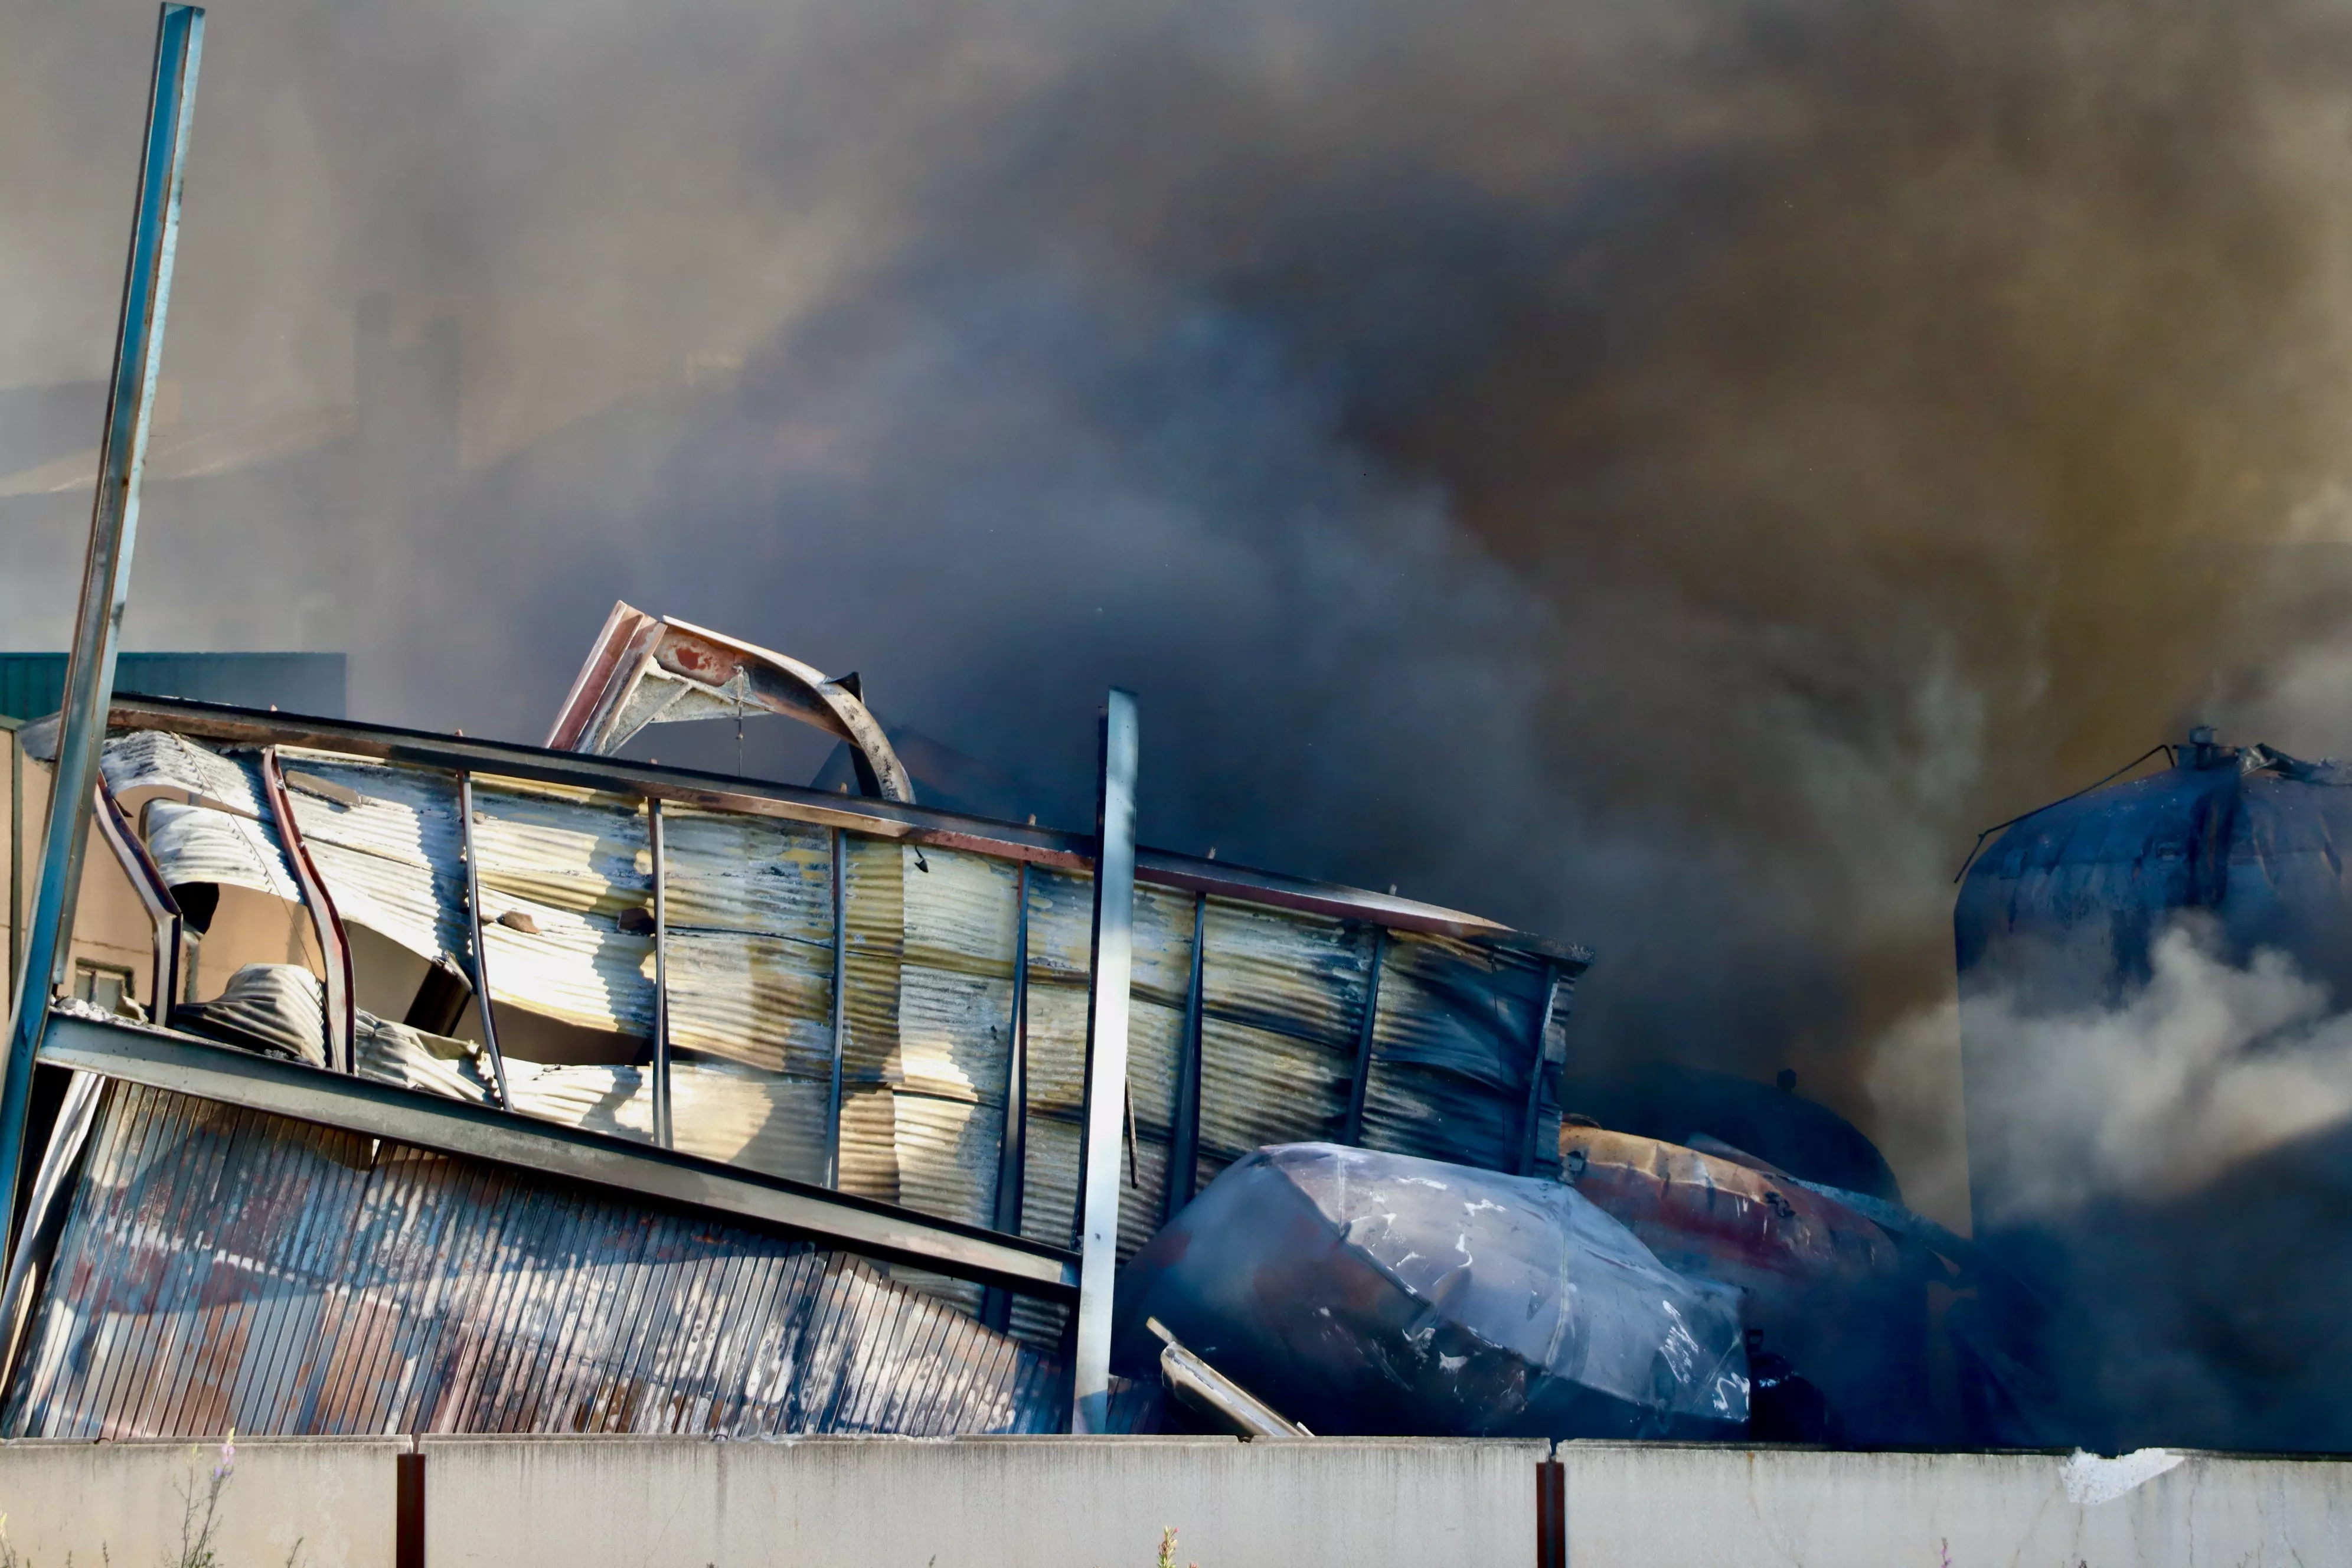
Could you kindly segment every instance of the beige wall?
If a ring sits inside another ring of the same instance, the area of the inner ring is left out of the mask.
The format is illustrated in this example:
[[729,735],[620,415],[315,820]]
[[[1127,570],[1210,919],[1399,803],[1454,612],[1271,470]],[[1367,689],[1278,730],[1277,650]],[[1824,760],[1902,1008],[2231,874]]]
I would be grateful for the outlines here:
[[[0,1512],[5,1512],[5,1537],[26,1568],[64,1568],[68,1554],[82,1568],[147,1568],[179,1562],[184,1491],[192,1490],[201,1507],[217,1456],[216,1445],[16,1441],[0,1445]],[[406,1439],[240,1440],[229,1480],[221,1494],[215,1549],[220,1568],[283,1568],[299,1542],[303,1568],[393,1568],[395,1453],[407,1448]]]
[[[1179,1562],[1206,1568],[1532,1564],[1536,1443],[1443,1441],[1008,1438],[918,1441],[881,1438],[761,1443],[622,1438],[427,1438],[427,1561],[436,1568],[550,1568],[598,1563],[856,1568],[1149,1568],[1163,1525],[1180,1527]],[[2123,1568],[2137,1564],[2245,1568],[2352,1562],[2352,1469],[2341,1463],[2197,1456],[2113,1500],[2087,1507],[2069,1500],[2060,1455],[1850,1454],[1584,1443],[1566,1445],[1570,1563],[1578,1568]],[[204,1484],[215,1450],[179,1444],[0,1443],[0,1510],[27,1568],[79,1563],[153,1564],[178,1543],[180,1487]],[[299,1535],[313,1568],[392,1563],[395,1456],[405,1438],[245,1441],[222,1509],[221,1568],[278,1568]]]
[[1533,1563],[1534,1468],[1541,1443],[1348,1440],[1241,1443],[1231,1439],[986,1438],[929,1441],[841,1438],[772,1443],[611,1438],[512,1440],[427,1438],[428,1563],[435,1568],[560,1568],[597,1562],[792,1568],[884,1564],[948,1568],[1150,1568],[1163,1526],[1180,1529],[1180,1562],[1212,1568],[1372,1568],[1376,1564],[1519,1564]]

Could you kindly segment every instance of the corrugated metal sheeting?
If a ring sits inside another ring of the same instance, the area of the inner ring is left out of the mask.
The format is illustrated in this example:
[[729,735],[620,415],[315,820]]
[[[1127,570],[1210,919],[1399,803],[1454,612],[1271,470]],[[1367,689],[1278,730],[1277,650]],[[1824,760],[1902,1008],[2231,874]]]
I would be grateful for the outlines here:
[[[1020,1233],[1068,1246],[1078,1184],[1093,888],[1087,874],[799,822],[668,805],[664,807],[665,956],[677,1147],[803,1181],[822,1181],[834,1142],[834,1052],[839,1047],[838,1187],[937,1216],[993,1226],[1013,1045],[1016,951],[1026,929],[1026,1113]],[[1192,1016],[1199,1016],[1196,1190],[1231,1162],[1266,1143],[1336,1140],[1506,1171],[1555,1162],[1557,1117],[1539,1062],[1561,1055],[1564,999],[1579,968],[1505,948],[1147,884],[1137,889],[1122,1256],[1146,1241],[1163,1219]],[[515,1008],[608,1037],[596,1064],[507,1063],[515,1110],[638,1141],[651,1140],[656,990],[650,807],[635,796],[478,773],[472,785],[485,963],[501,1019]],[[341,920],[471,974],[458,784],[454,774],[290,747],[278,752],[295,822]],[[219,753],[178,735],[135,731],[109,742],[107,772],[119,795],[143,783],[173,785],[207,805],[148,815],[159,861],[189,810],[234,823],[258,858],[284,867],[250,753]],[[472,1097],[473,1079],[383,1047],[362,1051],[371,1075]],[[1044,1342],[1058,1332],[1059,1311],[1016,1314],[1022,1333]],[[977,1309],[975,1288],[939,1284],[940,1293]],[[1202,932],[1199,1006],[1193,1008],[1194,931]],[[835,973],[845,977],[836,1041]]]
[[563,1184],[131,1085],[109,1088],[4,1423],[8,1436],[92,1438],[255,1433],[534,1432],[962,1434],[1058,1430],[1066,1394],[1057,1363],[842,1253],[571,1190]]

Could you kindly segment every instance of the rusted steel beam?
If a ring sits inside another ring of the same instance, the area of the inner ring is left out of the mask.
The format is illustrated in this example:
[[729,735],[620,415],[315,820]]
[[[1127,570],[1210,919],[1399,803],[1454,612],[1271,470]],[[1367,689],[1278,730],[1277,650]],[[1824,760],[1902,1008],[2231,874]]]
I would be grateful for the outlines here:
[[1135,874],[1135,806],[1139,752],[1139,716],[1134,694],[1113,688],[1102,719],[1089,993],[1079,1197],[1080,1291],[1075,1327],[1072,1432],[1081,1434],[1108,1432],[1111,1314],[1119,1226],[1119,1136],[1127,1089]]
[[310,853],[290,801],[275,746],[262,751],[261,770],[267,802],[300,889],[320,945],[324,973],[325,1061],[337,1071],[357,1072],[355,983],[347,931],[326,884]]
[[1178,1044],[1179,1068],[1173,1110],[1168,1172],[1164,1185],[1162,1223],[1171,1219],[1194,1195],[1198,1161],[1201,1105],[1206,894],[1196,893],[1189,983],[1181,1034]]
[[512,1106],[498,1037],[487,955],[488,940],[484,930],[478,850],[476,842],[472,774],[468,773],[459,774],[459,807],[462,851],[465,859],[468,941],[477,1005],[485,1047],[490,1058],[499,1106]]
[[127,605],[142,479],[173,273],[191,116],[205,15],[198,7],[166,4],[160,11],[140,181],[119,321],[116,358],[100,458],[88,550],[67,676],[43,858],[0,1075],[0,1256],[13,1248],[13,1217],[25,1161],[32,1068],[52,994],[66,974],[122,622]]
[[158,1023],[168,1024],[170,1008],[177,994],[183,913],[156,864],[101,777],[96,787],[95,821],[134,888],[151,921],[153,951],[152,985],[155,1004],[153,1016]]
[[1368,973],[1353,1075],[1341,1142],[1349,1145],[1361,1145],[1364,1116],[1375,1042],[1380,991],[1388,935],[1385,928],[1374,928],[1373,949]]
[[1078,1294],[1078,1259],[1068,1251],[691,1155],[245,1052],[155,1027],[53,1013],[38,1059],[45,1063],[550,1175],[640,1198],[756,1223],[836,1245],[866,1257],[910,1265],[1044,1299],[1067,1301]]
[[[118,698],[109,721],[116,728],[168,730],[222,743],[307,747],[456,773],[469,772],[576,786],[717,810],[771,816],[1067,870],[1089,869],[1095,847],[1090,837],[899,803],[838,795],[787,784],[392,727],[152,698]],[[1149,884],[1495,945],[1555,960],[1577,972],[1592,963],[1591,949],[1523,931],[1477,915],[1395,896],[1139,846],[1136,854],[1136,878]]]

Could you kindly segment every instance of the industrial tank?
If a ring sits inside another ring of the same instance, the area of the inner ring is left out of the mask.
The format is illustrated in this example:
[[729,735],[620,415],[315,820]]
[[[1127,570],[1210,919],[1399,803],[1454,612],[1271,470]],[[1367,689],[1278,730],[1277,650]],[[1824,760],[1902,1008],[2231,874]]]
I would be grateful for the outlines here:
[[[2199,729],[2159,772],[2069,796],[2011,823],[1969,867],[1954,913],[1975,1230],[2024,1287],[2002,1306],[2033,1347],[2022,1403],[2040,1405],[2038,1440],[2336,1450],[2352,1447],[2352,1335],[2340,1307],[2352,1282],[2352,1125],[2307,1105],[2280,1108],[2312,1119],[2288,1135],[2215,1157],[2200,1095],[2278,1051],[2306,1052],[2298,1072],[2352,1083],[2352,1044],[2334,1064],[2306,1054],[2336,1049],[2324,1017],[2352,1005],[2352,899],[2345,871],[2352,846],[2352,768],[2300,762],[2263,745],[2226,746]],[[2302,1002],[2231,1028],[2184,1015],[2194,1008],[2239,1006],[2258,986]],[[2147,1127],[2177,1148],[2115,1146]],[[2110,1177],[2053,1188],[2052,1168]],[[2106,1054],[2102,1066],[2050,1059],[2064,1052]],[[2208,995],[2179,980],[2185,967],[2212,983]],[[2118,1110],[2137,1096],[2154,1109]]]

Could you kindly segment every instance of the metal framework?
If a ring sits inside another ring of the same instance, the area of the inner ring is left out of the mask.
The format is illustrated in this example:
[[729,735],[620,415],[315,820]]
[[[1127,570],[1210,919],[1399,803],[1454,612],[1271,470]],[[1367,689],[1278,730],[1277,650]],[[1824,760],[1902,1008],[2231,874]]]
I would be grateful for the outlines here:
[[205,12],[194,6],[166,4],[159,15],[147,125],[89,546],[68,673],[41,873],[0,1076],[0,1243],[12,1252],[16,1198],[24,1166],[33,1063],[48,1014],[48,998],[65,976],[123,615],[127,607],[141,489],[173,273],[190,121],[200,60]]
[[484,1045],[491,1063],[498,1099],[501,1108],[510,1108],[512,1103],[496,1027],[481,901],[478,848],[476,843],[472,775],[468,772],[459,776],[459,807],[462,849],[465,861],[468,942],[476,998]]
[[47,1064],[568,1179],[654,1201],[679,1205],[836,1244],[866,1256],[925,1268],[1052,1300],[1073,1300],[1079,1291],[1079,1260],[1067,1251],[690,1155],[233,1049],[168,1030],[62,1012],[53,1014],[37,1058]]

